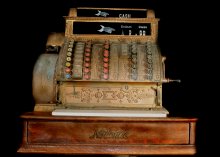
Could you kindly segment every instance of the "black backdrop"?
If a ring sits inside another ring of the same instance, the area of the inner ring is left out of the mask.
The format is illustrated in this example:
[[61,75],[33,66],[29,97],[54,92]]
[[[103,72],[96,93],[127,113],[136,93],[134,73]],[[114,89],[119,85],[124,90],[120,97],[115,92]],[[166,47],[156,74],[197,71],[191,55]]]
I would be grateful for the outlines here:
[[[78,6],[85,7],[142,8],[152,9],[156,12],[156,17],[160,18],[159,29],[158,44],[163,55],[167,57],[166,64],[166,76],[173,79],[181,79],[182,83],[171,83],[163,85],[163,106],[169,110],[171,116],[198,117],[196,144],[197,143],[198,156],[207,156],[214,151],[212,143],[217,135],[213,131],[215,127],[212,122],[214,117],[214,111],[217,105],[216,101],[218,97],[214,95],[216,93],[209,87],[215,87],[217,83],[213,76],[214,73],[211,65],[216,55],[210,43],[212,39],[210,35],[213,34],[211,18],[212,14],[205,8],[209,8],[209,5],[199,1],[193,3],[189,0],[97,0],[46,0],[42,1],[33,0],[26,2],[19,1],[14,3],[14,14],[11,18],[12,22],[10,30],[14,38],[9,39],[10,43],[14,43],[15,50],[11,49],[13,68],[20,73],[13,77],[11,82],[13,85],[13,92],[16,97],[10,101],[15,112],[16,129],[13,129],[13,135],[15,135],[15,147],[12,148],[15,153],[21,138],[21,133],[19,121],[19,115],[27,111],[33,111],[34,103],[32,96],[32,72],[35,62],[40,54],[44,52],[47,35],[51,32],[63,32],[65,24],[63,16],[68,15],[69,8]],[[16,156],[26,156],[21,154],[16,154]]]

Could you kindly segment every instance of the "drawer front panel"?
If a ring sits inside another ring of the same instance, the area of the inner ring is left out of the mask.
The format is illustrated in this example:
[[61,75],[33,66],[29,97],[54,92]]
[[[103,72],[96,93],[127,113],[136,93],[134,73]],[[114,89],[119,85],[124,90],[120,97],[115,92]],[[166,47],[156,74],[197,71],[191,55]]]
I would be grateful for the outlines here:
[[175,144],[189,144],[189,123],[185,122],[180,123],[174,122],[125,122],[75,122],[67,121],[69,122],[55,121],[29,121],[27,127],[28,131],[28,135],[27,139],[29,143],[34,144],[46,144],[44,143],[53,144],[110,144],[114,145],[121,144],[133,145],[138,144]]

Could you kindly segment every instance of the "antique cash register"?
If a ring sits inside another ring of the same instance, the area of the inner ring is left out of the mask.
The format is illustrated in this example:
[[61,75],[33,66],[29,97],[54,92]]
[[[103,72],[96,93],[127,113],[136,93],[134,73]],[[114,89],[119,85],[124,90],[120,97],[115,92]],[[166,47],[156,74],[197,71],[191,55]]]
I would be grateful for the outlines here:
[[61,114],[66,111],[67,114],[74,111],[78,113],[83,111],[98,112],[108,112],[104,114],[108,117],[108,113],[114,112],[127,113],[136,111],[140,115],[146,113],[146,116],[153,116],[155,112],[157,116],[165,116],[169,113],[162,105],[162,83],[173,81],[165,78],[165,58],[161,54],[157,44],[158,26],[159,19],[155,18],[154,12],[151,10],[141,9],[127,10],[88,8],[73,8],[65,18],[66,22],[65,35],[63,38],[56,34],[48,38],[47,46],[60,46],[59,54],[42,54],[35,65],[33,79],[33,93],[36,103],[34,111],[54,111],[53,114]]
[[165,57],[161,56],[161,53],[157,43],[158,29],[158,23],[159,19],[155,17],[153,10],[145,9],[103,8],[71,8],[68,16],[65,17],[65,33],[53,33],[49,35],[46,45],[46,52],[40,55],[34,67],[33,74],[33,94],[35,101],[34,111],[25,113],[21,117],[23,124],[23,138],[20,146],[18,152],[23,153],[64,154],[105,154],[118,155],[122,154],[133,155],[158,155],[175,154],[179,155],[190,154],[196,154],[195,141],[196,118],[172,117],[166,116],[170,113],[162,106],[162,84],[165,83],[180,80],[170,80],[165,77]]

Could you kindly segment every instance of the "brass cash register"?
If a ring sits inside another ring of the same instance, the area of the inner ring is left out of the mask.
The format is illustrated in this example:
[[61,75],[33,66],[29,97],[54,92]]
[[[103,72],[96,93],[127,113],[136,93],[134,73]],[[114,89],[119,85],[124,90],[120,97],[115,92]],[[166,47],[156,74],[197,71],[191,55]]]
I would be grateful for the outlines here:
[[[122,112],[132,110],[137,112],[142,111],[160,113],[167,115],[168,111],[162,106],[162,83],[173,81],[165,78],[165,58],[161,54],[157,44],[158,28],[158,23],[159,19],[155,17],[153,10],[141,9],[126,9],[108,8],[104,9],[96,8],[72,8],[65,20],[66,24],[65,29],[65,35],[54,33],[48,37],[46,53],[42,54],[37,61],[34,68],[33,77],[33,94],[36,103],[34,111],[54,111],[65,109],[75,109],[102,110],[115,110],[119,110]],[[49,53],[55,50],[58,54]]]
[[165,78],[165,58],[161,54],[157,44],[158,26],[159,19],[155,18],[154,11],[146,9],[88,8],[72,8],[65,19],[66,25],[65,30],[65,34],[59,33],[53,33],[49,35],[46,45],[46,52],[40,55],[35,65],[33,72],[33,94],[36,104],[33,112],[28,112],[21,115],[23,130],[22,142],[17,152],[22,153],[55,154],[72,154],[133,155],[192,155],[196,153],[195,138],[196,122],[197,118],[171,117],[167,116],[169,112],[162,106],[162,84],[167,82],[174,81]]

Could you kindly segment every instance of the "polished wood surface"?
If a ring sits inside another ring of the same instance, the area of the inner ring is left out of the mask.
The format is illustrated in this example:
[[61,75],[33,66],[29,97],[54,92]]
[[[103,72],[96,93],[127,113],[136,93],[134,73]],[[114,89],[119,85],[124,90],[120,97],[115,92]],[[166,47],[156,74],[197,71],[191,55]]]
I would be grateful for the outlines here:
[[137,118],[129,117],[131,118],[115,117],[82,117],[60,116],[53,116],[48,112],[29,112],[22,115],[20,115],[24,125],[23,134],[23,140],[18,152],[21,153],[35,153],[58,154],[122,154],[145,155],[165,155],[172,154],[183,155],[194,154],[196,153],[195,144],[195,138],[196,118],[171,117],[161,118]]

